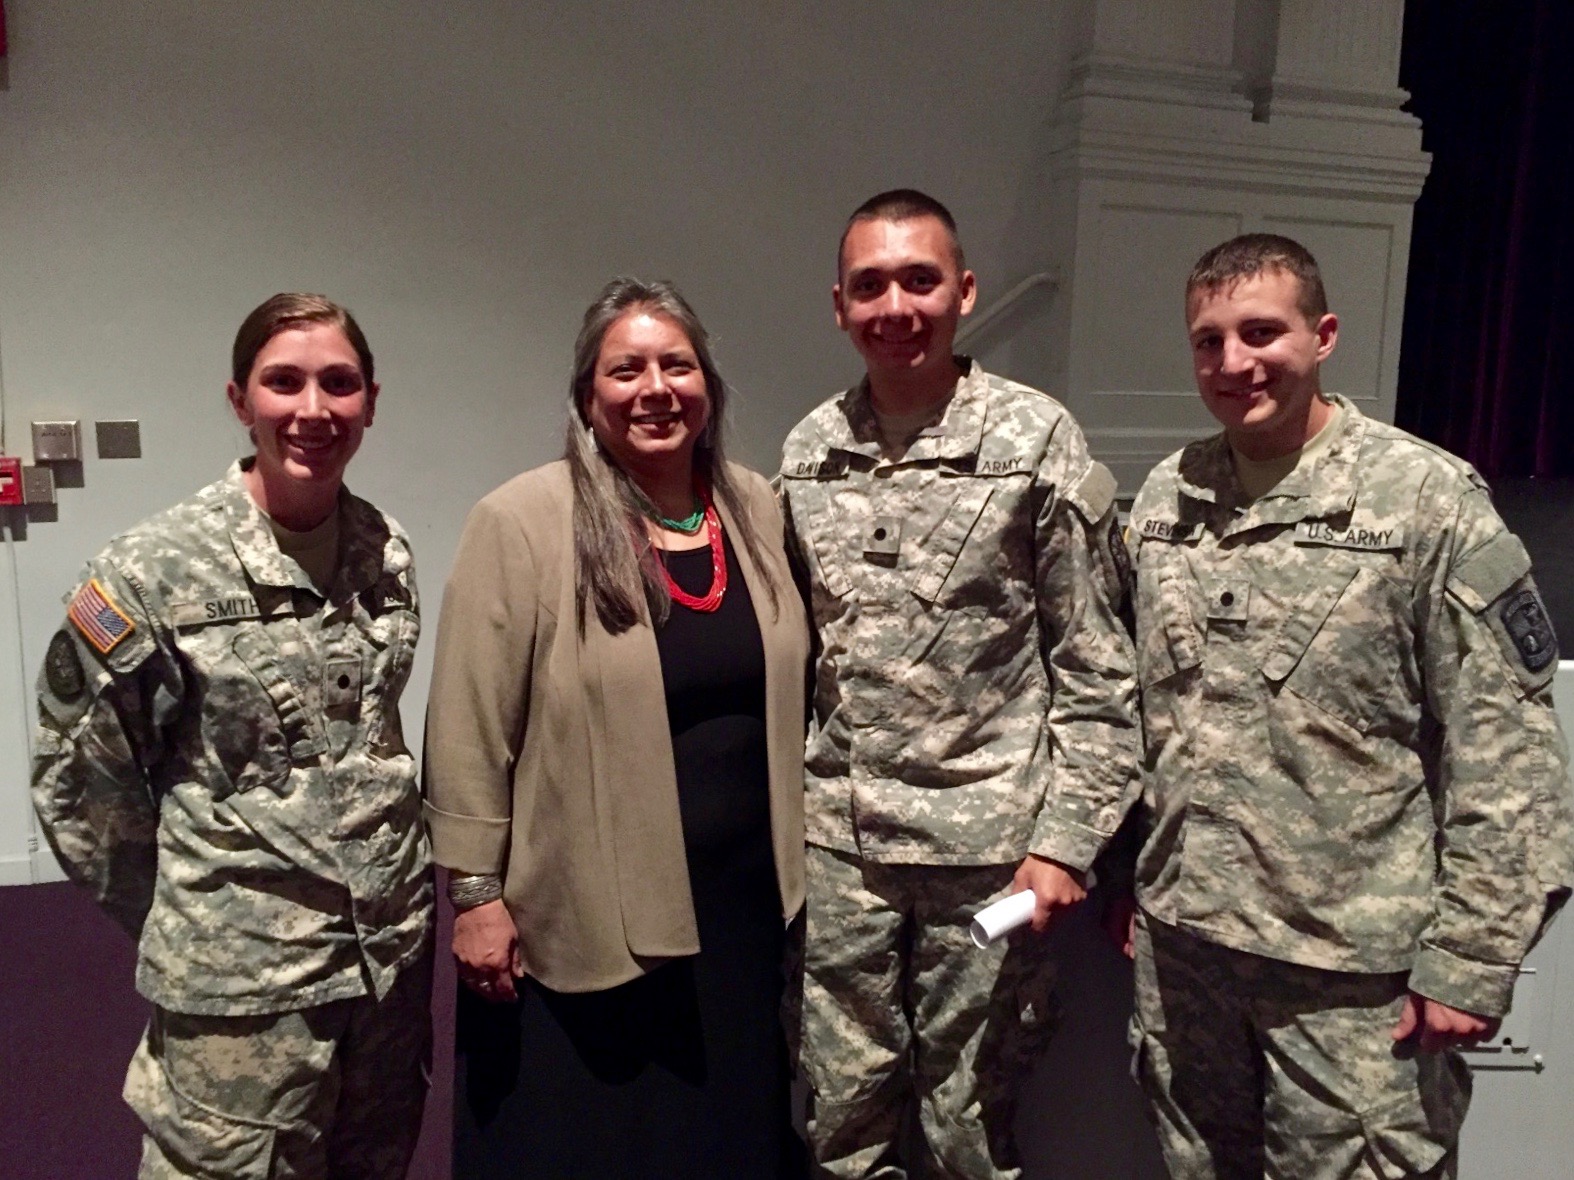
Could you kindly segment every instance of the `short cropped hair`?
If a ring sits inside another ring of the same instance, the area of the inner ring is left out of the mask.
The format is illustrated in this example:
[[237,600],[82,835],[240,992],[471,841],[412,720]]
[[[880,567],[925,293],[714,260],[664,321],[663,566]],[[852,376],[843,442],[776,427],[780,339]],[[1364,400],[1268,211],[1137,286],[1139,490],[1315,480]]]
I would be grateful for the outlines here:
[[1298,307],[1309,322],[1315,322],[1328,312],[1328,304],[1317,260],[1302,244],[1288,237],[1267,233],[1250,233],[1233,238],[1209,250],[1198,260],[1187,280],[1186,291],[1187,301],[1197,291],[1213,292],[1242,279],[1254,277],[1266,271],[1280,271],[1296,277],[1299,286]]
[[965,257],[960,243],[956,221],[947,207],[938,200],[919,190],[908,188],[898,188],[879,193],[862,203],[849,217],[839,242],[837,266],[838,276],[841,272],[846,239],[853,226],[861,222],[874,221],[903,222],[927,216],[934,217],[942,223],[950,235],[955,263],[959,272],[966,268]]
[[374,383],[374,360],[364,333],[347,309],[321,295],[301,293],[280,293],[269,298],[251,312],[239,328],[232,349],[232,378],[237,387],[245,389],[258,354],[274,336],[283,331],[319,323],[331,324],[342,331],[356,353],[364,380],[368,386]]

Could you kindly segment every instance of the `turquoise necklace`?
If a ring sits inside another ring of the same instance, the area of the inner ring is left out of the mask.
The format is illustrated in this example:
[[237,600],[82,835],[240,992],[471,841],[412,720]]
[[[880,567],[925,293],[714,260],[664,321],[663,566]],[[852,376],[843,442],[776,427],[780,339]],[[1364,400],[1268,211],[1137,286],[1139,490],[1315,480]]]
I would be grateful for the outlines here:
[[696,496],[696,504],[693,512],[683,519],[672,519],[660,514],[659,509],[654,518],[660,526],[666,529],[688,535],[696,534],[704,522],[706,512],[704,502]]

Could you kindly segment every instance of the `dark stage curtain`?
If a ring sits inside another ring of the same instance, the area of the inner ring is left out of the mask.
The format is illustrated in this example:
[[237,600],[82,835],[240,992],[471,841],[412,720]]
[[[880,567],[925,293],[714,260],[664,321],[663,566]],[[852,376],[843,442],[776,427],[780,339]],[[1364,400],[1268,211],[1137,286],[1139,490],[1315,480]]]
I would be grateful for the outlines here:
[[1563,349],[1574,349],[1574,3],[1566,0],[1412,0],[1406,7],[1400,83],[1413,94],[1410,108],[1423,122],[1423,146],[1434,154],[1431,173],[1416,205],[1398,385],[1397,424],[1468,459],[1487,476],[1574,476],[1574,393],[1562,371]]

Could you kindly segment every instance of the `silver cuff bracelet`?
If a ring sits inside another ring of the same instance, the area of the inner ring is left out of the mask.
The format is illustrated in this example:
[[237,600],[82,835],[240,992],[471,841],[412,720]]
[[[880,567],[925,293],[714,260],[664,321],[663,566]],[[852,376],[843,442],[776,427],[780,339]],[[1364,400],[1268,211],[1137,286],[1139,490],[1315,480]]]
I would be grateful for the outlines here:
[[447,887],[448,899],[457,910],[465,910],[500,899],[503,894],[502,878],[496,874],[478,874],[474,875],[450,873]]

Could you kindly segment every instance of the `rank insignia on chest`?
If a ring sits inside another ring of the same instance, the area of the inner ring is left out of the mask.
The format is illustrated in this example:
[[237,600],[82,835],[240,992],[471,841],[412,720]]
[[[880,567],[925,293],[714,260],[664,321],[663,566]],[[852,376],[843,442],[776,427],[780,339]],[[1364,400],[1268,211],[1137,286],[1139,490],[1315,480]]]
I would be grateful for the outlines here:
[[880,516],[874,518],[867,527],[864,536],[864,551],[867,556],[894,557],[899,553],[902,524],[900,517]]
[[102,654],[108,654],[136,630],[135,624],[120,608],[97,579],[91,579],[73,597],[67,611],[68,618],[81,634]]
[[1207,597],[1209,621],[1234,622],[1243,622],[1248,619],[1251,585],[1247,580],[1235,578],[1210,578],[1205,586]]
[[325,707],[330,707],[355,704],[361,697],[362,671],[360,659],[353,657],[330,659],[325,665],[323,679],[323,698]]

